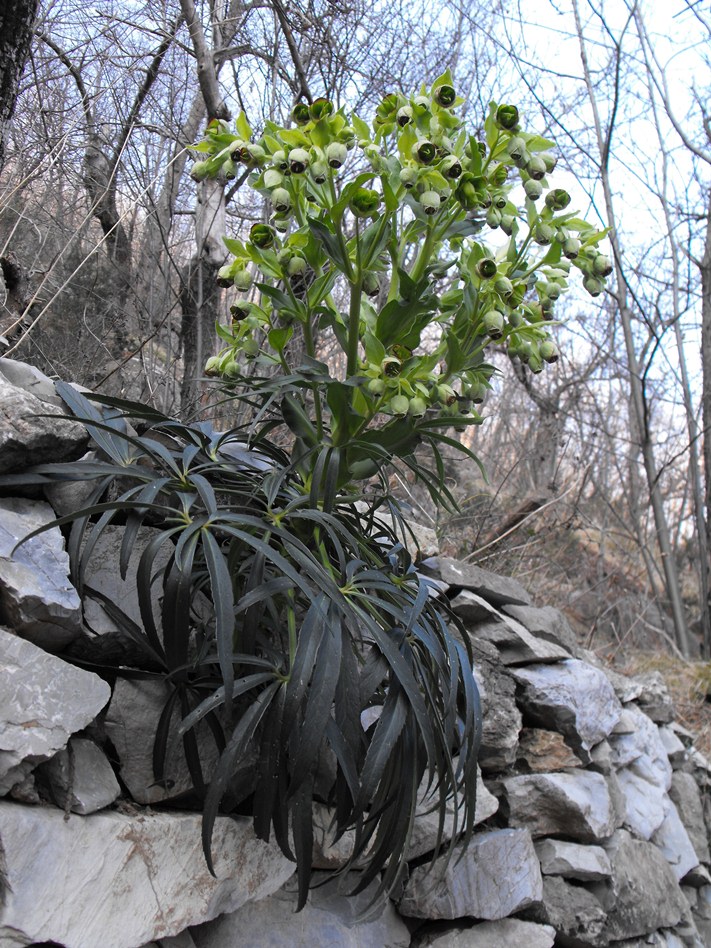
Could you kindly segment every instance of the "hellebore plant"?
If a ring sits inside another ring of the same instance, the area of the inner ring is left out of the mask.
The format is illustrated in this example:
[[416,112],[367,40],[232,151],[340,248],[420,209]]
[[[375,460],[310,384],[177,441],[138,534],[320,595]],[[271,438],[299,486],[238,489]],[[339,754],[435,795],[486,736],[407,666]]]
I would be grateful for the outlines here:
[[[74,415],[84,420],[100,454],[99,460],[46,466],[1,480],[7,484],[81,479],[96,483],[85,508],[57,522],[72,523],[69,545],[73,579],[83,595],[97,597],[134,647],[109,668],[78,659],[108,676],[157,677],[168,694],[154,738],[154,776],[161,783],[170,728],[178,727],[195,789],[203,799],[203,844],[210,867],[212,830],[218,811],[252,814],[256,835],[276,842],[297,865],[300,908],[307,899],[312,861],[314,807],[328,806],[334,835],[353,841],[346,869],[359,868],[357,890],[380,878],[381,890],[392,891],[403,878],[417,809],[435,810],[440,822],[433,857],[455,851],[444,831],[448,810],[454,810],[453,841],[467,843],[473,832],[480,716],[469,638],[442,598],[417,573],[401,541],[407,527],[387,492],[387,471],[394,459],[410,467],[440,504],[453,502],[444,484],[443,446],[463,448],[448,430],[478,424],[494,368],[485,360],[489,346],[499,346],[537,372],[559,355],[549,333],[555,306],[576,267],[593,296],[601,292],[611,265],[596,249],[603,234],[568,211],[569,195],[548,185],[556,162],[552,143],[521,128],[515,106],[491,104],[483,142],[469,135],[455,111],[461,104],[448,73],[413,97],[389,94],[378,107],[372,127],[323,100],[295,106],[290,129],[269,123],[257,142],[242,115],[234,133],[223,121],[210,122],[192,175],[197,179],[252,169],[251,185],[262,194],[270,217],[242,238],[225,241],[233,259],[219,271],[219,282],[237,291],[230,327],[217,327],[226,347],[206,365],[229,398],[239,398],[252,412],[246,426],[220,434],[208,424],[179,423],[144,405],[94,396],[89,400],[66,384],[57,388]],[[142,628],[84,582],[96,544],[108,524],[126,524],[117,568],[125,577],[141,525],[151,525],[152,537],[139,556],[136,584]],[[220,757],[212,772],[205,774],[195,725],[209,729]],[[341,358],[324,362],[319,344],[328,336]],[[381,502],[393,517],[393,529],[377,519]],[[417,448],[429,449],[435,469],[425,467]]]

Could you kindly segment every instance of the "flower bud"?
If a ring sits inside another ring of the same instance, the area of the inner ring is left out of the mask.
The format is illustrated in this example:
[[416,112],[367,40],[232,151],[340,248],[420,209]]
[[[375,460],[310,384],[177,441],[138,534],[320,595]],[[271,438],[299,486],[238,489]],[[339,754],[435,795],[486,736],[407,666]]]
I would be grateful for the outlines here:
[[211,176],[209,161],[198,161],[193,164],[190,172],[190,176],[195,182],[200,182]]
[[234,274],[233,281],[235,288],[241,291],[246,291],[251,288],[253,280],[252,275],[249,270],[245,268],[240,268]]
[[382,125],[394,121],[398,106],[398,96],[394,93],[388,93],[381,101],[376,110],[375,125]]
[[390,400],[389,405],[390,410],[395,414],[402,415],[407,414],[409,409],[410,399],[403,395],[396,395]]
[[267,157],[265,149],[258,144],[248,143],[246,149],[249,158],[248,163],[253,164],[258,164],[264,161]]
[[530,371],[536,374],[542,373],[543,366],[541,357],[537,352],[531,351],[527,363]]
[[252,358],[259,354],[259,345],[256,339],[252,337],[245,337],[241,342],[241,348],[243,352],[247,357]]
[[243,140],[239,139],[232,142],[229,146],[229,153],[231,158],[235,161],[241,161],[244,150],[245,152],[246,144]]
[[234,323],[238,323],[250,316],[251,310],[250,305],[243,301],[239,301],[230,305],[230,313]]
[[484,190],[478,192],[478,206],[482,208],[487,209],[491,207],[492,203],[492,199],[491,195],[488,191]]
[[602,293],[604,289],[604,285],[603,281],[594,276],[588,275],[583,278],[583,287],[591,296],[596,297]]
[[505,316],[499,311],[494,309],[487,312],[483,318],[482,323],[485,330],[491,339],[498,339],[502,337],[505,323]]
[[539,350],[541,358],[546,362],[550,364],[553,364],[559,360],[559,351],[553,340],[547,339],[540,344]]
[[439,210],[441,202],[440,200],[440,196],[436,191],[429,190],[422,193],[419,197],[420,203],[426,215],[433,215]]
[[384,380],[377,378],[373,378],[368,382],[367,387],[368,391],[372,394],[378,396],[384,393],[386,386]]
[[307,125],[311,117],[310,115],[309,106],[305,103],[297,103],[292,110],[292,118],[297,125],[302,126]]
[[481,381],[471,383],[467,388],[466,395],[474,404],[481,404],[483,403],[488,392],[487,386]]
[[347,150],[350,150],[356,146],[356,134],[355,129],[351,126],[346,126],[339,132],[339,141],[346,145]]
[[310,157],[308,151],[303,148],[294,148],[289,154],[289,168],[293,174],[300,174],[304,172],[310,163]]
[[433,162],[436,156],[436,146],[428,140],[423,139],[418,141],[412,146],[411,153],[413,158],[423,164],[429,165]]
[[283,176],[280,171],[274,168],[271,168],[265,171],[263,179],[265,188],[271,189],[282,186],[283,181]]
[[570,260],[575,260],[578,256],[580,251],[581,243],[579,239],[570,237],[563,242],[562,248],[564,256]]
[[357,189],[349,204],[350,211],[357,217],[364,218],[375,215],[380,205],[381,197],[377,191],[362,187]]
[[331,142],[326,149],[326,158],[330,167],[334,169],[339,169],[346,161],[348,151],[347,146],[340,142]]
[[503,298],[507,300],[511,297],[514,291],[513,283],[506,277],[501,276],[496,279],[494,286],[495,291]]
[[519,118],[519,113],[517,107],[510,105],[500,105],[497,110],[496,115],[496,121],[499,126],[506,130],[512,130],[518,124]]
[[466,181],[458,185],[455,193],[457,198],[462,206],[467,210],[472,210],[478,206],[478,199],[479,195],[475,186],[471,181]]
[[273,164],[281,171],[286,171],[289,167],[288,159],[284,150],[277,150],[271,156]]
[[490,207],[486,215],[486,222],[489,227],[493,229],[498,228],[501,222],[501,213],[496,207]]
[[427,409],[427,405],[425,401],[422,397],[417,396],[410,399],[408,405],[408,414],[414,417],[421,417],[425,415]]
[[381,364],[381,371],[384,376],[388,378],[396,378],[399,376],[402,367],[399,359],[391,356],[385,358]]
[[525,143],[521,137],[513,137],[508,144],[508,152],[511,158],[515,162],[521,161],[526,153]]
[[224,288],[232,286],[234,281],[233,274],[232,264],[228,264],[221,267],[218,271],[216,278],[217,285]]
[[380,282],[376,273],[367,270],[363,277],[363,289],[367,296],[376,297],[380,291]]
[[530,200],[535,201],[541,197],[543,190],[543,188],[539,181],[533,179],[529,179],[524,184],[524,189],[527,196]]
[[509,323],[512,328],[517,328],[523,323],[523,316],[519,311],[515,310],[509,314],[508,319]]
[[301,276],[307,269],[307,263],[303,256],[295,255],[290,258],[287,264],[287,272],[289,277]]
[[284,188],[278,187],[271,193],[271,200],[276,212],[280,214],[286,214],[291,208],[291,197],[288,191]]
[[457,397],[452,387],[444,383],[438,385],[435,392],[437,399],[442,406],[450,406],[456,403]]
[[418,177],[418,173],[416,169],[411,167],[404,167],[400,172],[400,181],[403,187],[407,190],[409,190],[413,188],[417,182]]
[[554,301],[558,299],[562,292],[562,288],[559,283],[553,282],[548,282],[544,285],[546,286],[546,294],[550,300]]
[[497,274],[497,264],[492,258],[483,258],[477,262],[476,268],[478,275],[483,279],[491,279]]
[[555,237],[555,229],[545,222],[540,221],[535,225],[533,237],[536,243],[542,246],[549,246]]
[[413,108],[420,116],[430,110],[431,102],[427,96],[416,96],[413,101]]
[[539,156],[532,156],[526,164],[525,169],[533,180],[539,181],[546,175],[546,167],[544,162]]
[[211,356],[206,362],[204,369],[204,374],[209,377],[214,377],[220,375],[220,358],[217,356]]
[[513,232],[514,218],[512,215],[502,214],[500,225],[501,228],[507,236],[511,236]]
[[398,126],[403,127],[410,123],[413,118],[413,109],[409,106],[402,106],[397,113],[397,122]]
[[563,189],[554,189],[547,194],[545,201],[547,206],[553,210],[556,211],[564,210],[570,203],[571,198],[568,192]]
[[498,210],[502,211],[506,208],[508,201],[506,196],[502,193],[494,194],[493,201],[494,205]]
[[[328,174],[328,167],[326,163],[322,161],[317,161],[310,166],[310,173],[315,184],[322,184],[327,180]],[[345,150],[345,146],[343,146]]]
[[508,170],[504,164],[497,164],[488,174],[488,179],[492,186],[497,187],[501,187],[506,182],[508,175]]
[[553,299],[547,296],[543,296],[540,301],[540,308],[542,312],[546,319],[551,319],[554,307],[554,303]]
[[310,117],[315,121],[317,121],[333,113],[334,110],[333,103],[324,97],[319,97],[313,102],[309,108]]
[[436,89],[434,93],[435,101],[441,106],[448,109],[454,105],[456,98],[456,94],[455,90],[451,85],[443,84]]
[[558,160],[557,157],[550,152],[543,152],[539,154],[540,159],[544,162],[547,173],[551,173],[555,169]]
[[594,276],[607,277],[613,272],[613,265],[609,258],[603,254],[599,254],[593,259],[592,269]]
[[456,179],[460,177],[462,173],[462,167],[458,158],[454,155],[449,155],[443,159],[439,167],[439,169],[444,176],[449,179]]
[[264,224],[254,224],[250,230],[250,240],[253,245],[261,249],[266,249],[272,246],[275,241],[275,234],[272,228]]

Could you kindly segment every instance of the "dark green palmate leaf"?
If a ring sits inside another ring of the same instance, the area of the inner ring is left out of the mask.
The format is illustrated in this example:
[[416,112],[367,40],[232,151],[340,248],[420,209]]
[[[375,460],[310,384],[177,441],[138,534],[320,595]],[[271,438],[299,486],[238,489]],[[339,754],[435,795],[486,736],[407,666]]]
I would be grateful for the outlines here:
[[[348,867],[363,866],[359,889],[379,878],[381,890],[392,890],[402,877],[421,787],[427,785],[440,828],[436,853],[444,847],[444,809],[455,806],[458,837],[467,841],[473,830],[480,714],[467,636],[426,592],[397,538],[406,531],[396,506],[394,530],[378,525],[375,509],[362,516],[338,490],[342,452],[323,444],[314,446],[316,490],[302,481],[297,467],[257,432],[260,463],[249,464],[250,446],[240,431],[217,434],[206,425],[187,426],[134,404],[102,399],[100,409],[72,390],[62,393],[87,426],[104,460],[45,466],[23,474],[23,483],[73,479],[95,481],[96,488],[86,508],[56,522],[73,525],[69,551],[77,587],[100,599],[85,580],[96,545],[109,524],[126,524],[115,569],[125,576],[132,556],[138,556],[136,589],[142,625],[128,619],[118,606],[109,607],[112,617],[146,656],[142,667],[123,668],[119,661],[111,674],[162,676],[168,692],[154,740],[154,777],[162,782],[171,729],[178,728],[196,793],[204,798],[203,844],[210,869],[213,828],[219,812],[251,812],[258,837],[274,837],[286,855],[297,862],[300,908],[306,901],[311,874],[313,802],[331,806],[336,836],[354,829],[355,844]],[[220,754],[214,772],[204,772],[200,747],[206,727]],[[250,755],[257,757],[249,786],[238,786],[234,778],[241,762]],[[154,533],[141,552],[135,552],[139,528],[149,522]],[[378,437],[361,438],[362,451],[378,451]],[[127,421],[140,421],[145,434],[128,434]],[[398,422],[380,437],[399,440]],[[419,468],[405,445],[404,462]],[[335,772],[322,765],[328,757],[335,761]],[[227,445],[244,448],[229,455]]]

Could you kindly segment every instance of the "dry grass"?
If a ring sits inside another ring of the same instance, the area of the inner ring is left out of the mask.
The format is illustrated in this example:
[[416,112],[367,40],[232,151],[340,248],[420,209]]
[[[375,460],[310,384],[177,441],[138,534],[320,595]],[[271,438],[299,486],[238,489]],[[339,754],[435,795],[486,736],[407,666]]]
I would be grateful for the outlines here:
[[711,689],[711,662],[699,661],[686,661],[664,652],[638,652],[634,651],[625,653],[623,662],[618,659],[614,669],[624,674],[632,676],[655,671],[661,674],[669,690],[676,712],[676,720],[695,735],[695,746],[707,759],[711,759],[711,705],[709,693]]

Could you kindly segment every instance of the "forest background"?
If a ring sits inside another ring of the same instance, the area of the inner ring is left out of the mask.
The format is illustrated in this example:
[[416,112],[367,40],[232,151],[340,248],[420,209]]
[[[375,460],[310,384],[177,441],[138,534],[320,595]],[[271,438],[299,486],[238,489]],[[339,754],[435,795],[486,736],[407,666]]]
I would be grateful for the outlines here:
[[35,19],[10,125],[4,127],[0,157],[0,353],[105,393],[143,400],[184,418],[218,418],[222,426],[237,422],[201,377],[204,361],[218,349],[214,321],[228,322],[232,290],[219,289],[215,277],[226,256],[222,236],[243,236],[268,214],[243,174],[230,181],[191,181],[192,145],[211,117],[234,119],[242,109],[257,133],[268,119],[286,123],[294,102],[324,96],[369,118],[386,92],[415,90],[449,68],[473,126],[482,125],[490,99],[516,103],[529,127],[557,142],[565,187],[584,217],[612,228],[607,247],[616,267],[605,294],[592,299],[580,289],[558,304],[560,362],[540,376],[501,355],[485,415],[472,444],[489,477],[453,456],[447,474],[462,509],[456,515],[432,508],[418,486],[396,473],[393,486],[414,519],[436,529],[443,551],[518,577],[544,602],[564,608],[586,644],[618,660],[651,650],[680,658],[710,657],[711,420],[711,113],[709,109],[711,13],[707,0],[671,0],[670,4],[574,0],[529,2],[316,0],[297,4],[273,0],[162,0],[80,3],[75,0],[13,0],[0,19],[5,54],[24,45],[8,27]]

